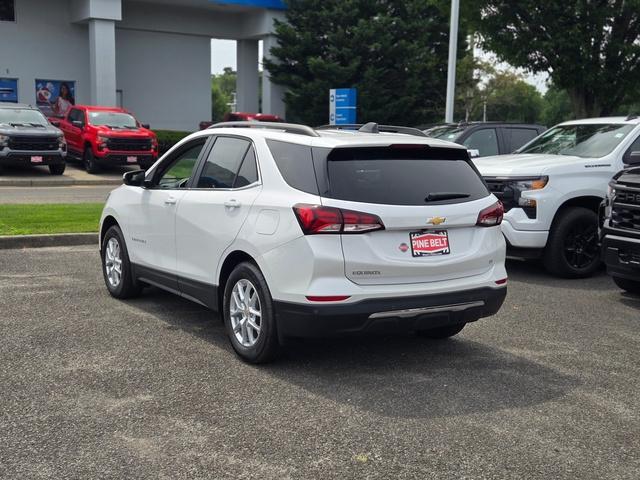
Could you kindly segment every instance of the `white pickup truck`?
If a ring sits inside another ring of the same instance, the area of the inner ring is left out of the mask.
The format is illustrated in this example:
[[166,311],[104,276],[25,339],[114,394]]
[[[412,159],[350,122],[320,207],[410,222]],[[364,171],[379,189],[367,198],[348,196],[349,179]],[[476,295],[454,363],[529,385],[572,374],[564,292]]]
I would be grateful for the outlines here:
[[565,122],[552,128],[519,149],[515,154],[474,159],[475,164],[492,192],[503,202],[506,212],[502,226],[510,255],[527,258],[542,257],[547,270],[553,274],[568,278],[586,277],[594,273],[600,265],[598,238],[598,207],[607,194],[608,184],[616,172],[640,161],[640,118],[630,117],[597,118]]

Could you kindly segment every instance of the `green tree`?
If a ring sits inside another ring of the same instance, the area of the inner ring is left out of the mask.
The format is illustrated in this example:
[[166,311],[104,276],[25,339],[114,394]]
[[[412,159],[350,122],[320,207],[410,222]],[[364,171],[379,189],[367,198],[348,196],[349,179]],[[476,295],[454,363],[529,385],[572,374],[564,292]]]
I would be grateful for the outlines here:
[[232,102],[233,94],[236,89],[236,85],[237,73],[230,67],[225,67],[222,74],[212,75],[211,84],[212,106],[212,121],[221,121],[226,113],[230,111],[230,107],[228,104]]
[[578,117],[606,115],[615,111],[629,93],[640,92],[640,0],[571,0],[563,2],[528,0],[480,0],[475,6],[477,28],[481,36],[481,44],[485,49],[495,52],[499,59],[534,72],[549,72],[553,82],[558,88],[566,91],[571,101],[574,114]]
[[[358,120],[407,125],[420,125],[441,120],[444,114],[450,1],[444,0],[290,0],[287,12],[287,22],[276,22],[276,31],[280,46],[271,49],[276,61],[265,61],[265,65],[275,82],[286,87],[287,119],[312,124],[328,123],[328,92],[330,88],[354,87],[358,89]],[[464,53],[466,44],[462,27],[460,42],[460,57]]]
[[[540,121],[543,108],[543,98],[539,91],[533,86],[529,84],[519,75],[509,72],[496,72],[486,83],[483,89],[478,92],[480,96],[487,105],[487,119],[492,120],[512,122],[533,123]],[[481,108],[478,104],[474,112],[474,118],[482,118]]]
[[568,94],[565,90],[559,89],[556,85],[551,84],[544,96],[544,105],[542,115],[542,123],[548,127],[551,127],[559,123],[576,118],[573,113],[571,101]]

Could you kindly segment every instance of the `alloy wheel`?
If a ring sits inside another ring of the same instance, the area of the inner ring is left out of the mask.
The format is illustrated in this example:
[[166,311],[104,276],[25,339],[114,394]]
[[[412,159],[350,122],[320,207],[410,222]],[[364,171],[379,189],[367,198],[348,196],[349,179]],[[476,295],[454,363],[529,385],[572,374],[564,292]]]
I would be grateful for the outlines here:
[[122,264],[121,249],[118,241],[115,237],[111,237],[108,241],[105,250],[105,272],[109,283],[112,288],[117,288],[121,281],[122,275]]
[[251,347],[256,344],[260,336],[262,319],[261,306],[259,295],[254,285],[248,279],[241,279],[233,287],[229,305],[231,325],[234,336],[238,343],[245,347]]
[[565,257],[570,266],[576,269],[582,269],[590,266],[593,262],[598,260],[599,254],[597,231],[596,226],[590,224],[580,223],[573,226],[565,239],[564,246],[564,251]]

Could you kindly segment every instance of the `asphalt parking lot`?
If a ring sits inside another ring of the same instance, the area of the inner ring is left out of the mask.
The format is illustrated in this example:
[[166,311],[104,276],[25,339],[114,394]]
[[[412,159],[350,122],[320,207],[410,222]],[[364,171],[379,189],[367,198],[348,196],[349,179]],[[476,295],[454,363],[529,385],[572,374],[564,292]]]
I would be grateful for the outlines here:
[[640,479],[640,298],[623,295],[604,274],[582,282],[552,279],[533,265],[510,262],[510,289],[506,305],[497,316],[467,327],[459,337],[449,342],[427,341],[410,336],[295,342],[277,363],[259,367],[243,364],[232,353],[217,317],[203,308],[157,290],[149,290],[142,298],[125,302],[110,299],[103,285],[95,246],[0,251],[0,478],[359,478]]

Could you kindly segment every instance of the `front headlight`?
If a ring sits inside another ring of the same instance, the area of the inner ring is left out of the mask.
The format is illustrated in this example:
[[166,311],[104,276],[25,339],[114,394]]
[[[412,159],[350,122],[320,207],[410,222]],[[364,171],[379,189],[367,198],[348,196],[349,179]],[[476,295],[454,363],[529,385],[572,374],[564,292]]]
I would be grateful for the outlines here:
[[9,136],[5,135],[0,135],[0,147],[3,147],[7,145],[9,138]]
[[540,190],[546,187],[548,180],[548,176],[542,176],[540,177],[525,178],[516,180],[513,185],[517,202],[520,207],[536,207],[536,200],[522,197],[522,193],[525,192]]
[[605,219],[611,218],[612,214],[612,205],[616,194],[616,190],[614,185],[611,182],[608,186],[607,193],[604,204],[604,215]]

